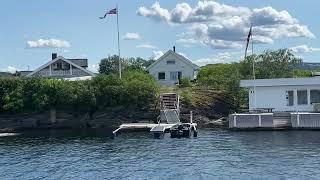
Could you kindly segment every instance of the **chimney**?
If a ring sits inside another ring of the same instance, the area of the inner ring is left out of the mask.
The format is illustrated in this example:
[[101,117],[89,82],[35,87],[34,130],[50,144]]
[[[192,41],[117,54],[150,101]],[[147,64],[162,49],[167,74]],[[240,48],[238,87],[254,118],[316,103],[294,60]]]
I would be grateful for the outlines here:
[[174,45],[173,47],[173,51],[176,52],[176,49]]
[[56,59],[57,57],[57,53],[52,53],[52,60]]

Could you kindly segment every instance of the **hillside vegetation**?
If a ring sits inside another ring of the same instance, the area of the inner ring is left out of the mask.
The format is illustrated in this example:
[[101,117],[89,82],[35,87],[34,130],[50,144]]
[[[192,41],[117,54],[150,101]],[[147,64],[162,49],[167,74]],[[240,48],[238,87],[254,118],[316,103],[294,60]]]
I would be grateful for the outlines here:
[[[179,92],[182,102],[182,114],[187,114],[192,110],[197,115],[211,119],[215,119],[233,112],[239,112],[247,108],[248,96],[247,90],[239,87],[239,83],[241,79],[253,79],[253,60],[255,60],[255,75],[257,79],[262,78],[300,77],[311,76],[311,71],[301,70],[295,68],[303,61],[296,57],[289,50],[281,49],[276,51],[266,51],[259,55],[252,55],[241,61],[236,63],[216,64],[210,64],[200,68],[198,75],[197,81],[192,83],[186,79],[181,79],[181,84],[176,88],[159,87],[155,79],[143,70],[145,67],[151,64],[153,60],[148,61],[141,58],[136,58],[122,59],[123,74],[123,78],[119,80],[117,71],[118,67],[118,56],[111,56],[101,60],[99,74],[91,80],[85,81],[76,81],[72,82],[59,79],[6,77],[0,78],[0,113],[10,113],[37,112],[57,110],[68,112],[93,115],[97,112],[102,112],[109,114],[128,115],[127,111],[134,112],[141,112],[142,115],[152,111],[155,117],[158,113],[159,97],[159,93],[164,92]],[[136,120],[140,117],[134,117]]]
[[154,79],[148,74],[140,70],[131,70],[123,72],[123,78],[120,80],[116,74],[107,75],[103,74],[98,75],[91,80],[85,81],[68,81],[60,79],[34,78],[0,78],[0,112],[26,112],[43,111],[51,109],[61,109],[66,111],[79,112],[88,112],[92,113],[98,110],[113,107],[118,107],[134,109],[141,108],[153,104],[158,93],[159,87]]

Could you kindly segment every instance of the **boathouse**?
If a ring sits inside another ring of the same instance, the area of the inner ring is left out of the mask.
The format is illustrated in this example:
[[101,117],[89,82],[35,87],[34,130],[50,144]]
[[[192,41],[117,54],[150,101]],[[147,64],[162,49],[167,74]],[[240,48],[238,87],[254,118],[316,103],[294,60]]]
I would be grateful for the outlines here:
[[249,98],[249,110],[245,113],[236,113],[229,115],[229,128],[234,129],[272,129],[287,128],[320,129],[320,77],[316,76],[315,77],[303,78],[291,78],[269,79],[245,80],[240,80],[240,87],[248,88]]
[[249,110],[264,109],[272,111],[280,111],[293,112],[297,111],[302,112],[312,112],[317,110],[315,109],[319,106],[320,100],[320,77],[316,77],[304,78],[292,78],[270,79],[244,80],[240,80],[240,87],[248,88],[249,96]]

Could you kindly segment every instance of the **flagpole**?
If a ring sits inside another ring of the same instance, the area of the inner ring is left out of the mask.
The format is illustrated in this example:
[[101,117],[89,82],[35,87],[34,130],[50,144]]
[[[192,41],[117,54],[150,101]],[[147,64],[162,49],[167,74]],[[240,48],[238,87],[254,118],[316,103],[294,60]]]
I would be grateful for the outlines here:
[[119,76],[120,80],[122,76],[121,69],[121,65],[120,50],[120,44],[119,29],[119,20],[118,13],[119,15],[118,3],[116,6],[117,21],[117,26],[118,40],[118,56],[119,70]]
[[255,80],[256,82],[255,69],[255,58],[254,54],[253,37],[252,23],[251,26],[251,35],[252,51],[253,65],[252,69],[253,67],[253,71],[254,87],[254,107],[256,110],[256,102],[257,104],[256,99],[256,85]]

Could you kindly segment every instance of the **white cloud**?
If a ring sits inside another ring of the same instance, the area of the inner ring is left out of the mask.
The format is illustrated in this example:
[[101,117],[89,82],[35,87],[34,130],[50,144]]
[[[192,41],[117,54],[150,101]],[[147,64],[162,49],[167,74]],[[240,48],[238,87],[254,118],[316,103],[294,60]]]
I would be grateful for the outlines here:
[[159,2],[154,3],[150,8],[144,7],[139,7],[137,14],[158,21],[163,21],[169,24],[191,24],[183,34],[177,41],[181,44],[195,44],[197,43],[205,45],[218,49],[227,49],[240,48],[244,46],[246,42],[246,37],[248,33],[251,23],[253,24],[253,38],[255,43],[271,44],[277,39],[284,38],[305,37],[310,38],[314,38],[315,36],[308,28],[307,26],[300,23],[298,19],[294,18],[288,11],[284,10],[279,11],[270,6],[266,7],[251,9],[247,7],[233,6],[220,3],[216,1],[198,1],[198,3],[193,7],[186,3],[179,3],[171,10],[163,8],[160,6]]
[[137,12],[137,14],[141,16],[148,17],[152,18],[156,20],[163,20],[169,22],[171,17],[169,16],[171,16],[168,10],[161,8],[159,2],[155,2],[149,9],[145,7],[140,7]]
[[126,33],[122,38],[125,40],[140,40],[141,38],[141,36],[137,33]]
[[165,54],[161,51],[153,51],[153,55],[149,58],[152,59],[157,60],[158,59]]
[[64,40],[54,39],[38,39],[40,40],[32,41],[27,41],[27,48],[69,48],[71,46],[69,42]]
[[14,73],[19,70],[15,67],[13,66],[9,66],[6,68],[1,69],[1,71],[5,72]]
[[177,43],[182,44],[185,46],[196,45],[196,44],[200,44],[201,43],[197,40],[192,38],[185,38],[187,39],[183,38],[179,38],[181,39],[176,40]]
[[98,72],[99,66],[98,64],[89,64],[88,69],[93,72],[96,73]]
[[209,64],[225,63],[229,63],[238,61],[239,59],[240,52],[222,52],[224,53],[219,53],[215,55],[210,57],[202,58],[196,60],[193,62],[199,66],[203,66]]
[[154,49],[157,49],[155,48],[157,47],[150,44],[141,44],[136,46],[138,48]]
[[290,48],[293,52],[300,53],[308,53],[320,51],[320,48],[317,48],[311,47],[307,45],[300,45],[298,46],[297,46]]

